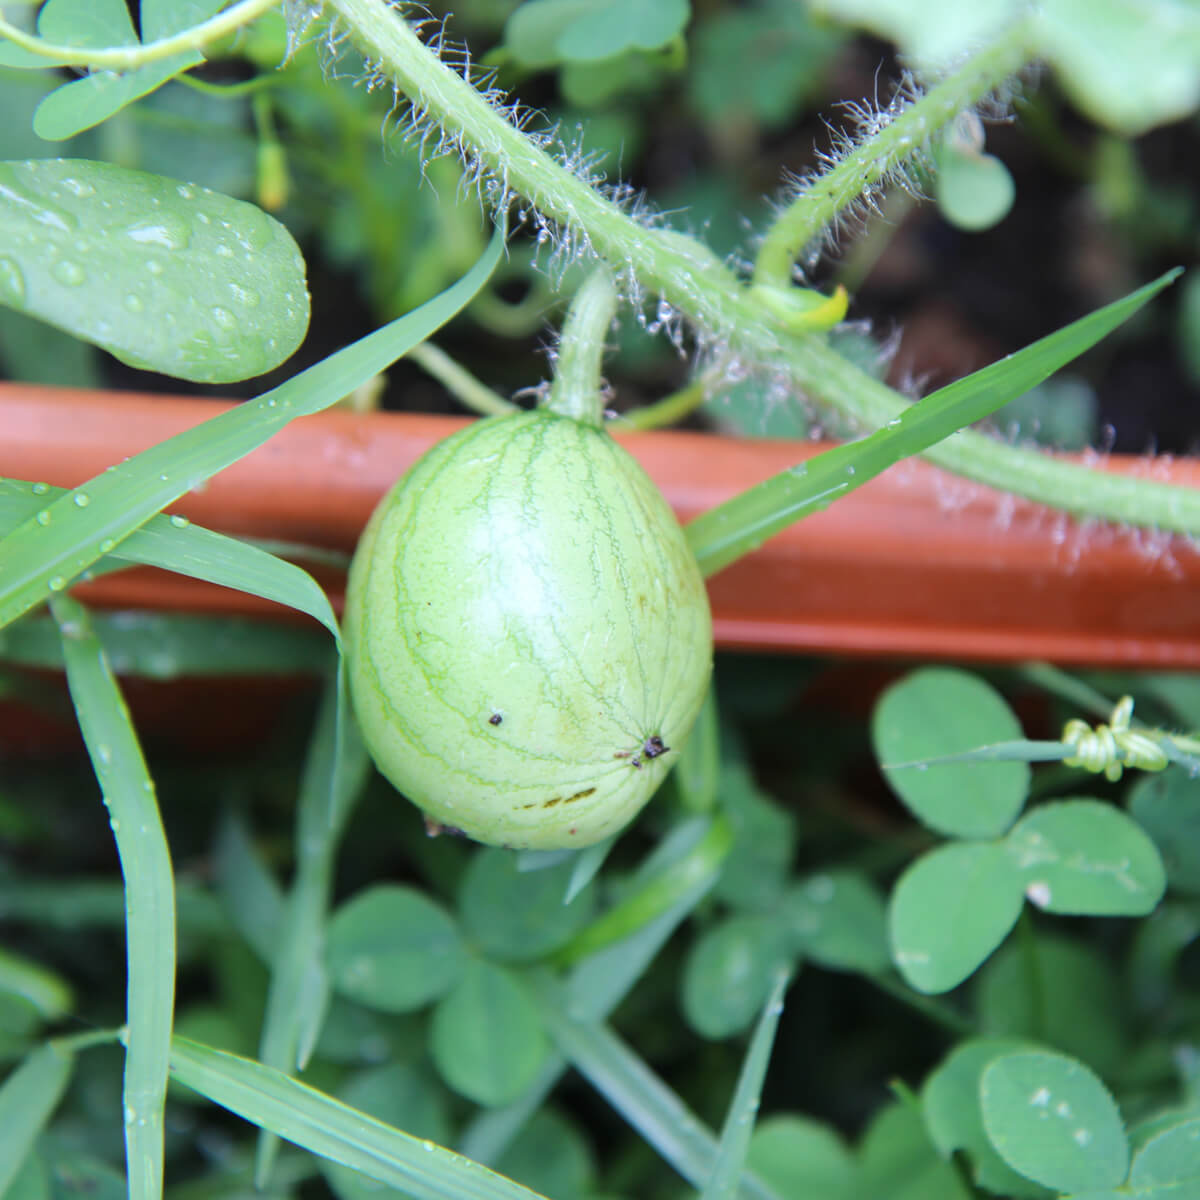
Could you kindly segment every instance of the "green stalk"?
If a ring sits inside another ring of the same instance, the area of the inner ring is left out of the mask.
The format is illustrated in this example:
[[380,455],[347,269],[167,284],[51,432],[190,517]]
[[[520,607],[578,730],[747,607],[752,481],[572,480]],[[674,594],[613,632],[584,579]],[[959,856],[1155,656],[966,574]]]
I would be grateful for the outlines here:
[[562,329],[554,381],[542,404],[548,410],[594,428],[602,427],[604,407],[601,386],[602,363],[606,339],[616,312],[618,298],[608,269],[601,267],[592,271],[571,302]]
[[786,289],[791,286],[793,265],[801,253],[837,224],[839,217],[864,198],[871,197],[916,152],[928,146],[933,136],[996,89],[998,83],[1018,72],[1030,58],[1027,22],[1016,24],[987,49],[970,59],[960,70],[908,105],[872,136],[865,139],[832,168],[806,184],[800,195],[778,216],[763,240],[755,264],[752,281]]
[[[619,274],[630,274],[695,324],[709,338],[744,359],[779,373],[804,392],[870,429],[887,425],[910,406],[909,400],[866,374],[836,353],[818,334],[789,334],[709,250],[690,237],[641,225],[609,200],[569,172],[506,120],[477,90],[438,59],[384,0],[329,0],[357,44],[431,120],[462,144],[465,153],[548,216],[576,233]],[[993,487],[1078,514],[1176,532],[1200,534],[1200,492],[1149,481],[1110,475],[963,431],[927,452],[925,457],[947,469]],[[973,86],[982,95],[1003,83],[1017,59],[1000,56],[1004,61],[985,60],[992,77],[977,72]]]

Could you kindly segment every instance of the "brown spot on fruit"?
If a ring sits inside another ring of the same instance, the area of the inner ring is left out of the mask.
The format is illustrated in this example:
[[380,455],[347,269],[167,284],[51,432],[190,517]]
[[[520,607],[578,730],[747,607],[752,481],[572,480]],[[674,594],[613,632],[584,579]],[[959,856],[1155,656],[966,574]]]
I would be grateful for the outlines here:
[[503,719],[501,714],[497,713],[493,713],[488,719],[488,723],[493,726],[499,726],[502,722]]
[[585,798],[595,793],[596,789],[594,786],[576,793],[566,798],[565,803],[570,803],[580,799]]
[[643,744],[642,751],[646,758],[653,759],[667,752],[670,748],[665,745],[661,737],[656,734],[647,738]]

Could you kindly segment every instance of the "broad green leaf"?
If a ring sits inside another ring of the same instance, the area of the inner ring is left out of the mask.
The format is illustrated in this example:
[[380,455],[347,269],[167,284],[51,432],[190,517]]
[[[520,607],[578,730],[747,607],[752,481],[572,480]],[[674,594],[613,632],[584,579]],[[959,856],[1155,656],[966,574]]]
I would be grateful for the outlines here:
[[[794,116],[804,101],[818,91],[845,38],[844,32],[813,16],[808,6],[788,0],[761,0],[752,6],[724,6],[707,13],[689,36],[690,59],[686,82],[690,102],[707,125],[740,130],[751,122],[776,130]],[[793,412],[782,416],[771,411],[769,434],[776,436],[803,436],[805,431]],[[746,63],[753,63],[754,70],[746,71]]]
[[964,981],[997,948],[1015,924],[1023,905],[1022,880],[1001,845],[965,842],[949,844],[919,857],[901,876],[892,892],[888,917],[893,960],[909,985],[928,994],[947,991]]
[[1174,0],[1049,0],[1036,10],[1035,34],[1038,53],[1051,63],[1063,88],[1080,109],[1095,120],[1131,137],[1162,124],[1188,116],[1200,102],[1200,14],[1195,5]]
[[227,4],[227,0],[141,0],[140,13],[140,24],[143,41],[148,43],[164,38],[197,25],[214,15]]
[[967,1153],[972,1181],[987,1192],[1014,1197],[1040,1198],[1049,1194],[1043,1186],[1016,1173],[996,1152],[985,1131],[980,1102],[980,1079],[985,1068],[998,1057],[1014,1052],[1035,1049],[1034,1045],[1012,1038],[980,1038],[961,1042],[926,1079],[921,1092],[923,1112],[929,1135],[938,1151],[948,1161],[958,1150]]
[[492,1107],[512,1101],[532,1082],[550,1050],[533,1001],[520,981],[507,968],[475,959],[468,964],[454,988],[438,1003],[433,1016],[430,1047],[434,1062],[445,1081],[456,1091],[479,1104]]
[[566,62],[588,62],[612,58],[632,50],[652,51],[660,48],[681,34],[690,16],[690,0],[658,0],[652,5],[636,0],[530,0],[518,8],[509,19],[505,29],[504,45],[522,65],[528,68],[544,68]]
[[[912,673],[885,691],[872,716],[872,740],[880,763],[912,763],[1020,737],[1020,724],[1005,701],[990,685],[970,673],[946,668],[928,668]],[[1022,762],[897,767],[886,772],[887,782],[919,820],[936,831],[953,837],[982,838],[996,836],[1007,830],[1024,805],[1030,781],[1030,768]]]
[[1004,840],[1004,847],[1021,879],[1027,899],[1045,911],[1071,915],[1139,916],[1154,910],[1165,890],[1165,873],[1159,853],[1147,834],[1122,811],[1100,800],[1073,799],[1040,806],[1020,821]]
[[39,13],[37,27],[39,36],[50,42],[90,48],[116,47],[136,44],[138,39],[125,0],[48,0]]
[[590,1197],[594,1191],[596,1170],[590,1146],[577,1126],[549,1107],[543,1107],[536,1112],[506,1152],[496,1162],[496,1169],[505,1175],[547,1196],[559,1197]]
[[[1031,57],[1049,61],[1062,87],[1087,116],[1126,135],[1137,135],[1163,123],[1186,117],[1200,101],[1200,15],[1195,6],[1179,0],[1046,0],[1032,9],[1032,20],[1021,33]],[[1028,9],[1018,0],[981,0],[968,6],[945,0],[914,4],[901,0],[817,0],[817,10],[896,41],[904,52],[929,67],[947,69],[979,47],[993,45]]]
[[903,458],[922,453],[960,429],[982,419],[1037,385],[1099,341],[1179,276],[1176,268],[1127,296],[924,398],[871,434],[780,473],[704,513],[686,527],[687,538],[705,575],[712,575],[787,526],[830,505],[837,498],[857,488]]
[[875,973],[885,970],[890,964],[885,903],[866,876],[846,870],[815,873],[799,881],[781,896],[778,911],[789,929],[796,949],[805,957],[829,969]]
[[180,73],[202,62],[204,58],[197,52],[183,52],[125,73],[96,72],[64,84],[53,91],[39,104],[33,120],[34,133],[48,141],[64,141],[94,127],[135,101],[149,94]]
[[1181,902],[1168,899],[1137,926],[1129,958],[1128,972],[1136,1005],[1140,1012],[1149,1014],[1159,1012],[1174,1004],[1177,993],[1177,972],[1181,955],[1200,937],[1200,901]]
[[1200,894],[1200,782],[1184,770],[1169,770],[1144,776],[1133,785],[1128,798],[1129,813],[1154,842],[1162,858],[1170,888],[1190,894]]
[[787,930],[778,919],[764,916],[735,916],[706,930],[691,948],[684,967],[682,983],[682,1008],[690,1026],[703,1036],[714,1039],[725,1038],[748,1029],[762,1008],[780,970],[789,968],[793,955]]
[[[451,1133],[445,1093],[427,1071],[402,1063],[395,1063],[355,1073],[338,1090],[337,1097],[340,1101],[416,1138],[427,1139],[440,1145],[449,1144]],[[373,1200],[379,1196],[378,1184],[349,1167],[325,1160],[321,1165],[327,1182],[341,1200]]]
[[1192,1118],[1161,1132],[1142,1145],[1135,1155],[1129,1177],[1129,1184],[1139,1198],[1145,1193],[1147,1200],[1189,1200],[1200,1195],[1200,1118]]
[[255,206],[196,186],[106,163],[63,159],[0,163],[0,301],[103,348],[129,364],[208,384],[248,378],[278,366],[297,348],[308,326],[309,303],[300,251],[284,226]]
[[177,1038],[173,1040],[171,1062],[173,1075],[181,1082],[242,1117],[322,1157],[359,1170],[372,1179],[401,1190],[418,1200],[540,1200],[536,1194],[476,1163],[428,1141],[408,1135],[261,1064]]
[[858,1193],[855,1188],[856,1166],[853,1156],[839,1133],[830,1126],[797,1114],[777,1114],[757,1123],[751,1138],[747,1160],[749,1166],[784,1197],[819,1197],[823,1200],[857,1200]]
[[336,910],[327,927],[326,962],[334,988],[356,1002],[387,1012],[407,1012],[421,1007],[449,991],[459,980],[466,966],[465,951],[452,918],[438,905],[416,889],[391,885],[377,885],[357,895]]
[[31,1052],[0,1086],[0,1197],[4,1194],[31,1152],[34,1142],[53,1113],[68,1083],[74,1061],[72,1056],[59,1052],[49,1043]]
[[986,230],[999,223],[1010,212],[1015,196],[1015,183],[1004,163],[991,155],[956,151],[944,149],[938,160],[935,194],[940,211],[950,223],[961,229],[972,232]]
[[1013,1169],[1053,1190],[1069,1192],[1114,1188],[1124,1181],[1129,1164],[1129,1148],[1119,1110],[1101,1080],[1083,1064],[1068,1057],[1042,1052],[1015,1052],[992,1061],[983,1072],[979,1089],[984,1127],[993,1146]]
[[913,1106],[897,1103],[880,1109],[863,1137],[859,1157],[858,1188],[855,1196],[875,1200],[974,1200],[968,1187],[951,1164],[942,1160],[931,1143],[919,1111]]
[[1082,1060],[1103,1073],[1118,1068],[1128,1051],[1128,1039],[1123,1020],[1123,989],[1108,958],[1090,945],[1040,933],[1007,944],[986,964],[977,977],[975,997],[980,1026],[987,1034],[1027,1038]]
[[519,962],[537,960],[566,944],[592,916],[594,909],[594,890],[586,889],[568,904],[563,899],[576,865],[573,860],[536,872],[520,872],[515,853],[497,848],[482,848],[475,853],[466,872],[459,893],[459,907],[465,934],[479,945],[485,953],[497,959]]
[[380,372],[456,314],[488,280],[504,247],[504,228],[499,227],[484,255],[461,280],[430,302],[339,351],[276,388],[107,469],[83,486],[57,499],[5,537],[0,568],[0,627],[56,592],[126,538],[133,531],[188,490],[249,453],[298,416],[321,411]]
[[730,1103],[722,1130],[712,1171],[701,1193],[701,1200],[736,1200],[741,1176],[745,1166],[756,1114],[760,1108],[762,1088],[783,1007],[783,998],[789,979],[788,970],[779,967],[746,1051],[734,1095]]
[[797,837],[795,817],[773,801],[769,795],[758,788],[749,769],[743,763],[731,762],[720,768],[718,779],[720,803],[734,831],[734,843],[716,886],[715,894],[735,909],[757,912],[769,911],[774,908],[787,880],[795,852]]

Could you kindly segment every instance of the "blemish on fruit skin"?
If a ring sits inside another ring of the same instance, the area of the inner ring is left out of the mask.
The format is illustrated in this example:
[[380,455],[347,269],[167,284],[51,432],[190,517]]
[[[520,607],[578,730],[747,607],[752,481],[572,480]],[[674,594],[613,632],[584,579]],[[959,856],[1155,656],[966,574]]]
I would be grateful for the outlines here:
[[488,719],[488,723],[493,726],[498,726],[502,723],[503,719],[502,715],[499,713],[493,713]]

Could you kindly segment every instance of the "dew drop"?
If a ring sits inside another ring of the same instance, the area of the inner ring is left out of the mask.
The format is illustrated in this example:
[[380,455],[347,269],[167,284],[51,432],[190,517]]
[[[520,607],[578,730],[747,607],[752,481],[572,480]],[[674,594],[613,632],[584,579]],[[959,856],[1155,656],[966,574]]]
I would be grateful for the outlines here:
[[63,590],[66,585],[65,579],[61,576],[56,575],[49,579],[48,584],[49,589],[54,592],[59,592]]
[[47,526],[51,521],[51,513],[47,510],[40,510],[37,514],[35,519],[40,526]]
[[162,276],[164,269],[162,263],[155,259],[151,259],[146,262],[146,269],[149,274],[156,276]]
[[237,303],[247,308],[254,308],[259,305],[261,298],[258,292],[251,289],[242,287],[234,283],[230,283],[229,288],[232,299]]
[[176,189],[178,196],[183,199],[188,200],[195,198],[195,192],[193,188],[185,184],[179,184]]
[[62,180],[62,186],[73,194],[76,198],[83,199],[89,199],[95,195],[95,189],[91,184],[73,177],[68,177]]
[[178,528],[184,528],[190,525],[190,519],[183,515],[175,514],[170,517],[170,522],[173,527]]
[[112,762],[112,752],[109,746],[105,744],[99,744],[96,749],[97,755],[101,762],[107,764]]
[[141,298],[135,293],[127,293],[123,298],[123,305],[125,310],[133,314],[139,314],[144,311],[144,304]]
[[86,273],[78,263],[68,259],[62,259],[51,268],[51,274],[56,281],[65,286],[81,286],[86,280]]
[[210,310],[210,314],[214,322],[221,328],[227,330],[233,330],[236,326],[236,319],[230,311],[220,306],[213,306]]
[[48,489],[48,485],[43,482],[35,482],[32,486],[32,492],[36,495],[43,495],[47,493]]
[[85,492],[76,492],[73,498],[74,504],[78,507],[82,508],[87,507],[90,502],[90,498]]
[[110,539],[105,539],[100,543],[99,548],[101,554],[106,554],[110,552],[114,549],[116,544],[114,539],[108,538]]
[[17,263],[13,259],[0,255],[0,297],[6,305],[15,308],[21,308],[25,305],[26,293],[25,279]]
[[150,218],[136,222],[125,229],[125,235],[132,241],[140,245],[151,245],[174,251],[186,248],[190,241],[190,230],[185,222],[172,214],[163,213]]

